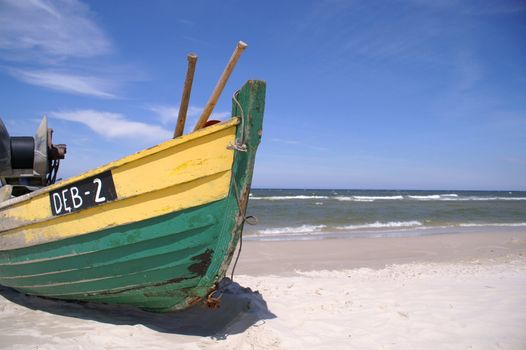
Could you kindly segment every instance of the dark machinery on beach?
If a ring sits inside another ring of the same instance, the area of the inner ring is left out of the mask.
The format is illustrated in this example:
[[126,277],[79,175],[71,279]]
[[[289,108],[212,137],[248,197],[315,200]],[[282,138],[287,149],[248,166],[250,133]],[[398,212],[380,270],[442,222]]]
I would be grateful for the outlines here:
[[0,120],[0,202],[15,196],[19,196],[31,192],[48,185],[55,183],[61,159],[64,159],[66,152],[66,144],[61,144],[53,145],[52,140],[53,130],[47,127],[47,117],[44,117],[41,122],[34,137],[28,136],[18,136],[14,137],[10,136],[2,120]]

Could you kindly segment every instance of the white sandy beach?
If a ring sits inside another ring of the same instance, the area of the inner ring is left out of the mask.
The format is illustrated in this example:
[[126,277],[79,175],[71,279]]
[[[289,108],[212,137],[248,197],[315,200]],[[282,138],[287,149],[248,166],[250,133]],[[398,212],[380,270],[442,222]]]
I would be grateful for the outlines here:
[[26,296],[5,288],[0,292],[0,349],[120,349],[133,348],[158,349],[423,349],[526,349],[526,232],[517,230],[507,232],[450,234],[420,237],[276,242],[245,241],[233,284],[225,285],[221,308],[213,310],[200,306],[179,313],[153,314],[126,307],[71,303]]

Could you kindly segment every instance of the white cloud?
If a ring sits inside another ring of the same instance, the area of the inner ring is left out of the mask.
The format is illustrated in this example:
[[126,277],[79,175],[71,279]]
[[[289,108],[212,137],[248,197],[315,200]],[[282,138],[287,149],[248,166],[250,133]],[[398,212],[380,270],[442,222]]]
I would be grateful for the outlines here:
[[[228,118],[231,116],[231,112],[214,112],[213,114],[212,112],[210,119],[214,119],[223,120],[226,118]],[[202,113],[202,110],[201,111]]]
[[[168,124],[176,121],[178,116],[179,110],[179,106],[161,105],[155,105],[147,108],[149,110],[155,113],[160,120],[162,124]],[[203,108],[192,106],[188,106],[187,117],[189,119],[193,118],[197,118],[200,114],[202,112]]]
[[102,111],[90,110],[76,110],[70,111],[52,112],[50,116],[54,118],[81,123],[85,125],[98,134],[110,139],[118,139],[133,138],[137,140],[143,140],[149,142],[160,142],[172,138],[172,132],[157,125],[152,125],[140,122],[132,121],[127,119],[121,114]]
[[52,89],[70,93],[93,96],[103,98],[115,98],[116,96],[108,91],[114,90],[116,84],[108,80],[92,76],[85,76],[66,73],[50,70],[33,70],[9,69],[9,73],[14,77],[27,83]]
[[111,42],[104,33],[93,20],[93,16],[88,6],[76,0],[59,0],[55,1],[39,0],[22,1],[16,0],[0,0],[0,49],[3,57],[13,60],[33,60],[37,58],[41,60],[49,60],[73,57],[91,57],[111,52]]
[[[82,61],[78,59],[87,59],[106,55],[112,51],[112,43],[94,19],[94,15],[88,6],[77,0],[29,0],[25,1],[11,0],[0,0],[0,59],[11,62],[5,69],[10,75],[26,83],[64,92],[102,98],[115,98],[115,90],[123,79],[116,76],[113,68],[111,74],[104,74],[97,65],[90,61]],[[19,66],[15,68],[16,64],[32,64],[31,68]],[[68,64],[70,59],[75,59],[75,66]],[[78,74],[79,68],[84,73]]]
[[[147,109],[155,113],[163,125],[171,124],[175,125],[178,116],[179,110],[179,106],[161,105],[155,105],[147,107]],[[193,130],[198,119],[205,107],[189,106],[187,113],[187,121],[186,125],[185,130]],[[209,119],[224,120],[229,117],[230,117],[231,113],[229,112],[216,112],[211,115]]]

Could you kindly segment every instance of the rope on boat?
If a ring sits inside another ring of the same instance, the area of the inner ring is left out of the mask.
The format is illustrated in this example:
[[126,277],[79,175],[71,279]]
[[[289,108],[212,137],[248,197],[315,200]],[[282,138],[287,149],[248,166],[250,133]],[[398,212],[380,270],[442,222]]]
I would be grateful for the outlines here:
[[233,95],[232,99],[234,102],[239,108],[239,109],[241,116],[241,131],[240,138],[235,140],[235,144],[231,144],[231,143],[227,146],[227,150],[228,149],[234,150],[242,152],[247,152],[247,147],[245,141],[246,132],[245,127],[245,119],[243,110],[241,106],[241,105],[237,99],[237,95],[239,94],[240,90],[237,90]]
[[[231,279],[233,282],[234,278],[233,277],[242,248],[243,238],[243,229],[241,228],[240,232],[239,245],[239,249],[234,263],[232,268],[231,275]],[[242,209],[240,198],[238,191],[238,190],[237,182],[234,175],[232,178],[233,179],[234,189],[234,194],[238,205],[238,209],[241,214],[241,207]],[[246,219],[243,215],[243,219],[242,224]]]
[[[244,112],[242,107],[237,98],[240,91],[240,89],[233,94],[232,99],[239,109],[241,118],[240,125],[241,130],[239,138],[235,140],[235,144],[229,143],[226,149],[242,152],[247,152],[246,137],[247,133]],[[242,214],[241,227],[244,223],[251,225],[256,225],[259,221],[257,217],[250,215],[245,217],[241,211],[242,207],[238,186],[235,176],[232,176],[234,190],[233,190],[240,214]],[[220,301],[223,294],[222,288],[220,286],[221,282],[216,284],[215,289],[208,295],[206,304],[210,307],[213,308],[219,307]],[[242,250],[243,238],[243,231],[242,227],[240,228],[239,247],[231,272],[230,279],[233,283],[235,270]]]
[[[241,130],[240,137],[236,140],[234,145],[230,144],[226,147],[229,149],[238,151],[243,152],[247,152],[247,147],[245,142],[247,133],[246,128],[245,118],[243,109],[237,98],[240,91],[239,90],[234,93],[232,98],[234,102],[238,106],[241,116]],[[234,263],[232,268],[231,275],[231,280],[233,281],[234,272],[238,262],[242,248],[243,238],[243,231],[241,228],[240,232],[239,245],[239,249]],[[238,187],[237,182],[235,176],[233,176],[234,194],[238,205],[238,209],[241,211],[242,206],[239,193],[238,192]],[[257,225],[258,219],[254,216],[243,216],[242,224],[246,222],[250,225]]]

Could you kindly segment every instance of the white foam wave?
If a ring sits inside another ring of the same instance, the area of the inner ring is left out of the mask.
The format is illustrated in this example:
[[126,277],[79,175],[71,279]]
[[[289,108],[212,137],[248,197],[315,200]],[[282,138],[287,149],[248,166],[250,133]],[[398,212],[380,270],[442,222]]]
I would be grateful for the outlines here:
[[303,226],[291,227],[268,228],[258,231],[261,234],[267,235],[272,234],[289,234],[300,233],[304,234],[309,233],[320,232],[327,225],[301,225]]
[[414,199],[422,201],[437,201],[442,200],[447,201],[452,200],[456,200],[459,198],[458,194],[454,193],[448,193],[444,194],[438,194],[418,195],[408,195],[407,198],[410,199]]
[[464,224],[459,224],[459,226],[464,227],[485,227],[489,226],[494,227],[522,227],[526,226],[526,223],[462,223]]
[[411,196],[407,196],[412,199],[423,200],[438,200],[442,197],[439,195],[423,195],[425,196],[417,195],[409,195]]
[[299,195],[297,196],[276,196],[260,197],[254,196],[250,197],[250,199],[259,200],[285,200],[306,199],[327,199],[330,197],[326,196],[313,196]]
[[403,196],[399,195],[395,196],[340,196],[332,197],[336,200],[341,201],[347,201],[366,202],[372,202],[376,200],[399,200],[403,199]]
[[454,200],[460,197],[459,196],[458,194],[433,194],[431,195],[409,195],[406,197],[410,199],[421,200]]
[[485,197],[473,196],[470,196],[466,197],[460,197],[453,199],[449,199],[451,200],[466,201],[525,201],[526,197]]
[[323,199],[331,199],[344,202],[344,201],[363,202],[373,202],[379,200],[406,200],[429,201],[526,201],[526,197],[500,197],[492,196],[494,197],[472,196],[462,196],[452,193],[450,194],[411,195],[375,196],[357,196],[353,195],[349,196],[344,196],[340,195],[336,196],[312,195],[300,195],[278,196],[256,196],[250,195],[250,199],[255,200],[268,200],[272,201],[287,200],[300,200]]
[[384,223],[376,221],[376,222],[368,224],[349,225],[345,226],[337,226],[336,229],[341,230],[355,230],[359,229],[378,228],[396,228],[411,227],[422,226],[423,224],[418,221],[406,221],[386,222]]
[[401,195],[397,195],[393,196],[352,196],[357,200],[399,200],[405,198]]
[[[334,200],[343,201],[356,201],[356,199],[352,196],[337,196],[332,198],[336,199]],[[371,201],[373,200],[368,200]]]

